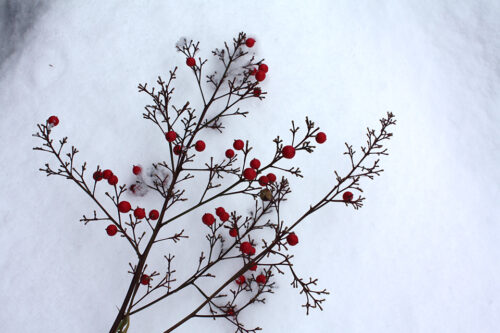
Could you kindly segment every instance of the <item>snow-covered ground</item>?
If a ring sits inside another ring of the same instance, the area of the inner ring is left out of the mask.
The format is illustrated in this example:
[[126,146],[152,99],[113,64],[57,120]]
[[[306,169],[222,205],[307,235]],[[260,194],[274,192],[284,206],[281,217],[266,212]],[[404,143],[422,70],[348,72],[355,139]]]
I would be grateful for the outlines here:
[[[210,51],[243,30],[257,39],[254,51],[269,64],[269,74],[262,86],[269,92],[264,102],[250,101],[243,106],[250,116],[229,120],[224,135],[209,133],[205,138],[208,146],[201,158],[217,155],[237,137],[248,139],[263,162],[272,157],[275,135],[288,138],[291,119],[302,126],[306,114],[328,134],[328,140],[313,155],[302,153],[282,166],[299,165],[306,178],[290,178],[292,189],[283,218],[291,222],[335,184],[333,169],[343,174],[350,165],[343,154],[345,141],[358,146],[364,143],[366,126],[378,128],[378,119],[392,110],[398,121],[388,147],[391,155],[381,158],[382,176],[362,183],[366,204],[359,212],[340,204],[326,206],[297,228],[301,243],[289,251],[295,255],[295,268],[304,278],[317,277],[319,286],[331,292],[321,310],[306,317],[302,304],[303,296],[290,286],[290,275],[276,277],[277,289],[264,305],[258,304],[241,316],[248,328],[259,326],[270,332],[497,332],[500,325],[500,237],[499,212],[500,160],[498,130],[500,123],[500,3],[496,1],[265,1],[135,1],[50,1],[6,1],[0,6],[2,22],[0,64],[0,138],[2,143],[0,207],[0,332],[107,332],[129,284],[128,263],[134,256],[124,239],[107,237],[104,224],[81,224],[82,214],[91,215],[95,205],[75,185],[60,177],[46,177],[38,169],[47,162],[56,167],[53,157],[31,149],[39,143],[31,134],[51,114],[59,115],[60,123],[53,131],[54,138],[67,136],[92,171],[96,165],[114,170],[122,182],[131,182],[131,164],[148,164],[164,159],[165,142],[159,130],[142,118],[143,106],[150,102],[146,95],[137,93],[137,83],[154,83],[156,77],[179,65],[175,102],[179,106],[189,99],[199,109],[197,87],[183,56],[174,51],[180,36],[201,41],[202,55],[214,61]],[[194,289],[133,316],[129,332],[162,332],[202,300]],[[162,255],[170,251],[177,256],[176,268],[180,278],[193,270],[204,234],[197,211],[180,223],[192,226],[191,238],[181,245],[165,247],[153,253],[152,265],[161,270]],[[230,324],[223,320],[192,319],[175,332],[233,332]],[[252,204],[237,205],[236,199],[225,202],[229,209],[245,214]],[[159,202],[150,195],[133,202],[151,209]]]

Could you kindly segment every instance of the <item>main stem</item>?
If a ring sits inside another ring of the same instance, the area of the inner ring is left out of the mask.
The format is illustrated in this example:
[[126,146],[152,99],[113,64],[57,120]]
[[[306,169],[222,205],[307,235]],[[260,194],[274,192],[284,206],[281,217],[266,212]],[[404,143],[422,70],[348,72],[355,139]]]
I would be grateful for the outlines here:
[[[147,245],[145,250],[140,256],[134,275],[122,305],[110,331],[110,333],[115,333],[121,321],[125,318],[126,310],[135,292],[134,292],[139,285],[139,280],[148,255],[151,248],[154,243],[158,233],[163,225],[162,222],[167,206],[173,192],[173,188],[179,175],[182,170],[184,155],[181,155],[177,170],[175,172],[168,192],[160,214],[159,220]],[[239,46],[239,44],[235,49],[232,56],[230,58],[220,81],[207,104],[205,104],[204,108],[196,127],[187,145],[189,148],[200,127],[208,109],[213,102],[218,91],[223,82],[229,68],[232,62],[232,58]]]
[[[125,317],[127,307],[133,295],[135,290],[139,285],[139,280],[146,261],[147,257],[152,246],[155,240],[157,235],[161,228],[161,223],[157,223],[152,235],[143,253],[139,256],[139,260],[133,277],[130,284],[126,295],[124,299],[118,314],[110,330],[110,333],[115,333],[120,323]],[[172,182],[163,206],[161,211],[161,215],[158,221],[162,221],[164,215],[166,210],[167,204],[170,199],[171,194],[173,185],[178,177],[179,172],[175,172]]]

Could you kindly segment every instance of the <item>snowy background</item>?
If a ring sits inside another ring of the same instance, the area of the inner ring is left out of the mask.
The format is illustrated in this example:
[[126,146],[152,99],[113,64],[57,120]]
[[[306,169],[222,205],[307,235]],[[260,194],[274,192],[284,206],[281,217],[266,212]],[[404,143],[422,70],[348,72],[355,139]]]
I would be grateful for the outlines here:
[[[90,215],[95,207],[81,190],[61,177],[47,177],[38,170],[47,161],[56,166],[53,156],[31,150],[39,142],[30,135],[52,114],[58,115],[61,123],[53,132],[54,139],[66,136],[81,151],[78,161],[112,169],[123,183],[132,181],[131,164],[146,165],[164,159],[165,141],[155,125],[142,119],[143,106],[150,102],[146,95],[137,93],[137,83],[154,83],[156,77],[179,65],[175,104],[197,100],[197,87],[183,56],[174,51],[175,43],[183,36],[201,41],[202,55],[213,61],[210,51],[243,30],[258,40],[254,50],[271,68],[263,85],[268,94],[264,101],[248,101],[242,108],[251,112],[247,118],[231,118],[224,134],[206,133],[207,150],[199,157],[219,156],[237,137],[248,139],[263,162],[272,157],[275,135],[287,138],[291,119],[301,126],[306,115],[326,132],[329,140],[310,155],[303,152],[281,166],[299,165],[306,178],[290,178],[292,189],[284,218],[292,222],[334,185],[333,169],[345,174],[349,161],[342,155],[345,141],[358,146],[364,143],[366,127],[379,128],[378,120],[390,110],[398,117],[393,139],[388,143],[390,154],[380,161],[385,171],[373,181],[363,181],[365,205],[359,212],[341,205],[328,205],[296,229],[301,243],[289,251],[295,255],[295,268],[304,278],[319,277],[319,287],[330,290],[323,309],[306,316],[298,290],[290,287],[291,275],[278,276],[276,293],[241,316],[248,327],[262,326],[265,332],[498,332],[500,313],[499,139],[500,113],[500,3],[496,1],[211,1],[19,1],[0,0],[0,124],[2,185],[0,195],[0,268],[1,332],[107,332],[129,284],[128,263],[134,256],[124,239],[107,237],[104,224],[80,224],[82,214]],[[130,332],[162,332],[202,301],[197,293],[190,290],[132,317]],[[180,257],[174,264],[180,277],[192,271],[205,230],[199,221],[200,209],[180,224],[192,223],[191,238],[183,246],[171,246],[154,253],[160,271],[162,254],[170,251]],[[192,319],[175,332],[232,332],[232,326],[223,320]],[[250,202],[238,206],[235,199],[224,204],[244,215],[251,207]],[[158,203],[152,195],[131,202],[152,209]]]

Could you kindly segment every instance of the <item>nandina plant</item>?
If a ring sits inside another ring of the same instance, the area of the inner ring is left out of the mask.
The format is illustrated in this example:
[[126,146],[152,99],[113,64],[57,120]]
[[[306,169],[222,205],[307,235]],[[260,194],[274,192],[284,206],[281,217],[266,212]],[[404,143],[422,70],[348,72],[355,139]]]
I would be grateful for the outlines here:
[[[38,132],[33,135],[43,140],[43,146],[34,148],[54,155],[59,167],[54,170],[47,162],[41,170],[47,174],[65,177],[83,190],[98,207],[99,216],[95,210],[92,218],[83,215],[82,222],[104,223],[102,227],[111,238],[118,234],[129,244],[136,256],[130,264],[132,277],[118,312],[111,325],[110,332],[127,332],[132,315],[153,306],[159,306],[167,297],[193,286],[205,299],[183,318],[176,319],[165,332],[171,332],[192,318],[221,318],[233,324],[237,332],[254,332],[262,328],[247,329],[240,320],[240,314],[256,302],[264,303],[266,294],[272,293],[276,282],[275,274],[290,271],[293,288],[298,288],[305,298],[306,315],[312,307],[321,309],[327,290],[316,290],[317,279],[303,280],[294,270],[289,252],[290,247],[305,246],[294,229],[313,213],[330,203],[339,203],[355,209],[362,207],[365,197],[353,194],[362,192],[359,180],[380,175],[379,158],[369,163],[370,157],[388,154],[382,143],[391,137],[388,127],[396,123],[392,112],[380,120],[381,127],[379,131],[368,128],[366,146],[361,147],[362,154],[357,160],[352,145],[346,144],[351,169],[343,177],[335,171],[336,179],[330,190],[301,215],[289,221],[283,221],[279,211],[291,191],[286,175],[304,177],[298,167],[284,168],[280,166],[283,159],[296,159],[301,152],[313,153],[317,147],[313,143],[324,144],[328,137],[306,117],[304,133],[299,137],[299,129],[292,120],[291,136],[283,140],[278,135],[274,140],[274,157],[268,161],[261,160],[262,153],[253,156],[249,138],[232,138],[226,147],[213,147],[203,135],[204,130],[214,129],[221,133],[224,128],[221,121],[222,117],[247,115],[234,107],[245,99],[264,100],[266,93],[261,86],[270,70],[263,60],[256,61],[250,49],[257,41],[240,32],[230,45],[224,42],[224,48],[212,52],[223,69],[222,73],[212,73],[203,77],[203,68],[207,60],[199,57],[199,44],[184,40],[176,46],[194,75],[203,104],[200,111],[193,110],[189,101],[179,108],[171,103],[177,67],[170,72],[167,81],[158,76],[156,89],[141,83],[137,88],[151,97],[153,104],[146,106],[142,117],[153,122],[162,133],[169,152],[163,161],[147,169],[133,164],[130,171],[138,178],[133,185],[121,184],[113,170],[97,167],[91,176],[86,174],[87,164],[76,167],[75,156],[78,151],[74,146],[64,155],[63,149],[68,137],[64,137],[55,144],[52,134],[59,121],[58,116],[50,116],[45,123],[38,124]],[[197,269],[184,281],[177,281],[173,276],[173,255],[166,256],[167,268],[163,275],[148,268],[148,257],[153,246],[158,242],[169,241],[176,243],[187,237],[183,230],[167,237],[159,235],[168,227],[175,226],[185,214],[192,214],[202,227],[208,228],[206,251],[192,261],[198,261]],[[255,209],[243,219],[237,210],[226,211],[226,207],[214,205],[217,199],[231,195],[251,195],[255,202]],[[163,205],[148,210],[121,198],[127,190],[139,200],[147,191],[153,191],[163,198]],[[195,175],[207,178],[207,184],[201,198],[188,198],[184,196],[186,185]],[[205,168],[190,168],[189,164],[201,158],[198,154],[206,149],[215,154]],[[219,277],[213,272],[219,263],[232,260],[234,269],[230,277]],[[199,281],[206,277],[217,279],[218,287],[209,291],[200,286]],[[187,206],[181,213],[170,213],[173,206],[182,203]],[[269,238],[257,239],[257,230],[268,230]],[[112,211],[107,209],[102,201],[108,197],[116,209]],[[216,179],[230,178],[229,184],[216,183]],[[218,101],[225,101],[217,107]]]

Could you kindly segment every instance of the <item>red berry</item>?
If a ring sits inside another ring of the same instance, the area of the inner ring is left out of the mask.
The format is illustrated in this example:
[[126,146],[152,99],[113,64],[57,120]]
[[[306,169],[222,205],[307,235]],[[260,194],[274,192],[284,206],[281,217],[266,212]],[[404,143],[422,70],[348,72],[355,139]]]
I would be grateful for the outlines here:
[[253,181],[256,177],[256,171],[252,168],[246,168],[243,173],[244,178],[251,181],[252,179]]
[[135,194],[136,192],[136,184],[132,184],[129,189],[130,189],[131,192]]
[[253,95],[257,97],[259,97],[261,93],[261,89],[259,88],[255,88],[253,91]]
[[240,277],[235,280],[235,282],[239,285],[243,284],[244,282],[245,284],[246,279],[242,274]]
[[101,171],[96,171],[95,173],[94,171],[93,178],[95,181],[99,181],[103,179],[103,175]]
[[261,166],[261,162],[257,159],[255,158],[250,161],[250,165],[253,169],[257,169]]
[[253,247],[251,247],[250,252],[247,254],[252,255],[254,255],[256,251],[257,250]]
[[271,173],[269,173],[268,172],[267,177],[270,182],[274,182],[276,181],[276,177],[275,174]]
[[262,274],[258,275],[256,278],[256,282],[259,284],[265,284],[266,282],[266,276]]
[[252,246],[249,242],[244,242],[242,243],[241,243],[240,247],[240,251],[245,254],[249,254],[251,252]]
[[263,81],[266,77],[266,75],[264,71],[259,70],[255,75],[257,81]]
[[244,142],[241,140],[239,139],[234,141],[233,146],[236,150],[242,150],[244,147]]
[[290,233],[287,237],[287,241],[289,245],[294,246],[297,244],[298,244],[298,238],[295,233],[291,232],[293,233]]
[[351,192],[347,191],[343,193],[343,200],[346,202],[351,202],[353,198],[353,194]]
[[169,131],[165,133],[165,137],[168,142],[172,142],[176,140],[177,136],[177,135],[175,131]]
[[284,146],[282,150],[283,157],[290,159],[294,157],[295,155],[295,148],[293,146],[289,145],[285,146]]
[[232,228],[231,230],[230,228],[229,235],[232,237],[237,237],[238,232],[236,228]]
[[228,158],[230,158],[234,157],[235,154],[234,150],[230,149],[227,149],[225,153],[225,156]]
[[117,232],[117,230],[118,230],[116,225],[112,224],[110,224],[106,229],[107,234],[110,236],[114,236]]
[[180,155],[182,151],[182,149],[181,145],[176,145],[173,150],[174,154],[176,155]]
[[201,152],[205,149],[206,146],[204,142],[205,141],[199,140],[195,143],[195,147],[196,151]]
[[148,285],[150,281],[150,277],[148,275],[144,274],[141,277],[141,284],[146,285]]
[[226,314],[230,316],[234,316],[235,314],[234,310],[231,308],[227,310],[226,313]]
[[258,266],[256,265],[258,264],[254,264],[253,266],[249,268],[249,270],[254,271],[256,271]]
[[215,218],[212,214],[208,213],[205,213],[202,218],[202,222],[208,226],[210,226],[215,222]]
[[142,169],[140,166],[135,166],[134,164],[132,171],[134,175],[139,175],[141,173]]
[[216,215],[220,217],[222,214],[226,212],[224,208],[223,207],[220,207],[216,208]]
[[115,175],[113,175],[109,180],[108,178],[108,183],[111,185],[116,185],[118,182],[118,177]]
[[255,39],[251,38],[248,38],[245,43],[248,48],[249,46],[249,48],[253,47],[255,43]]
[[138,219],[143,219],[146,215],[145,209],[143,208],[136,208],[134,211],[134,216]]
[[149,212],[149,218],[152,220],[157,220],[159,218],[159,214],[158,210],[157,210],[154,209]]
[[269,72],[268,71],[268,66],[265,64],[260,64],[259,66],[259,70],[264,72],[265,73]]
[[259,179],[259,184],[262,186],[266,186],[269,182],[269,180],[267,176],[261,176]]
[[321,144],[325,142],[327,138],[325,133],[323,132],[319,132],[316,136],[315,138],[317,143]]
[[222,222],[224,222],[228,221],[230,217],[229,213],[225,212],[224,212],[218,217],[220,218]]
[[186,60],[186,64],[190,67],[192,67],[196,65],[196,62],[194,58],[192,57],[188,57]]
[[59,120],[57,116],[50,116],[47,121],[51,126],[57,126],[59,122]]
[[119,212],[124,213],[128,213],[131,209],[131,204],[127,201],[121,201],[118,205]]
[[257,70],[258,69],[254,68],[250,71],[250,75],[254,76],[257,72]]
[[108,169],[107,169],[103,171],[103,178],[109,180],[113,175],[112,171]]

